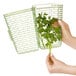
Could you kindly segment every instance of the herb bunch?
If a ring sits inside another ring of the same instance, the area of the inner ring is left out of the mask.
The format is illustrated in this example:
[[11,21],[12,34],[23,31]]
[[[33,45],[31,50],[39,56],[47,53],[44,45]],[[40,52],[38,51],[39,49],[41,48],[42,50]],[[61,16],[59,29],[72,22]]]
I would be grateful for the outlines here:
[[[36,24],[38,31],[38,33],[41,39],[42,43],[43,46],[48,48],[50,53],[51,53],[52,44],[57,41],[60,41],[62,36],[61,35],[61,28],[58,23],[58,19],[56,18],[50,18],[52,17],[47,15],[49,14],[43,13],[44,14],[41,13],[40,12],[36,18],[37,26]],[[44,38],[46,41],[46,43],[43,42]]]

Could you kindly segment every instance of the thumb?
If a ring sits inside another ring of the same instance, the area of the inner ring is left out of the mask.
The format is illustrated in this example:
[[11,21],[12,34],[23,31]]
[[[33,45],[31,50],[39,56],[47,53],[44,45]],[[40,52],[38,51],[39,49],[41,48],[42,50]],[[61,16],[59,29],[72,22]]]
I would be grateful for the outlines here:
[[52,55],[51,57],[50,53],[48,59],[51,65],[53,64]]
[[51,58],[54,63],[56,60],[57,60],[54,56],[53,54],[51,57]]
[[64,28],[64,22],[62,20],[58,20],[58,22],[62,29]]

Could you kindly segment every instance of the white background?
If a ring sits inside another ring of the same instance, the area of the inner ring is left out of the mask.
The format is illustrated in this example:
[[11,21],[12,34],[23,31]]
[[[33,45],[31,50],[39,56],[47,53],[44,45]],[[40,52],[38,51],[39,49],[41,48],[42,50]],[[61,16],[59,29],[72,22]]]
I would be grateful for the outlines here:
[[[34,52],[23,54],[17,54],[12,42],[10,39],[10,38],[7,31],[7,26],[4,19],[3,14],[10,12],[11,12],[15,11],[20,10],[31,7],[34,4],[52,3],[62,3],[64,6],[63,16],[63,20],[67,22],[68,23],[71,30],[72,35],[76,36],[76,1],[74,0],[0,0],[0,76],[70,76],[72,75],[62,74],[50,74],[47,69],[45,61],[46,59],[47,54],[48,56],[48,50],[41,50]],[[63,43],[61,47],[60,48],[56,48],[52,50],[52,52],[56,58],[68,64],[72,65],[76,65],[76,50],[75,50],[71,48],[65,44]]]

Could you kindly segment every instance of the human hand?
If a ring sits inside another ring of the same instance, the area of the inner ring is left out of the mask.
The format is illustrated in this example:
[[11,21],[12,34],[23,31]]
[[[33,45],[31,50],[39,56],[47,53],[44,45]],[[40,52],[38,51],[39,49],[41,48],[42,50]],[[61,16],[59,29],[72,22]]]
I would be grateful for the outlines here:
[[62,31],[62,41],[71,47],[76,49],[76,37],[73,37],[71,34],[68,24],[61,20],[58,21],[58,22],[61,27]]
[[61,27],[62,31],[62,41],[67,44],[68,44],[70,40],[72,37],[68,24],[61,20],[58,21],[58,22]]
[[46,62],[48,70],[50,73],[60,73],[69,74],[76,75],[76,66],[73,66],[65,64],[65,63],[58,60],[53,56],[49,56],[51,55],[49,54],[46,59]]
[[48,70],[50,73],[65,73],[65,70],[67,66],[66,65],[66,64],[58,60],[53,56],[49,56],[51,55],[49,54],[46,59],[46,62]]

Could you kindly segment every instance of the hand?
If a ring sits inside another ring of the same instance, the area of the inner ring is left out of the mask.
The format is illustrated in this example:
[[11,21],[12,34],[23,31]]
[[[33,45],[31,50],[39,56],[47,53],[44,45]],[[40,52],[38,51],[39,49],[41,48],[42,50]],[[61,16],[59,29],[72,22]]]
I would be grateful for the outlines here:
[[50,73],[60,73],[69,74],[76,75],[76,66],[73,66],[65,64],[65,63],[58,60],[53,56],[49,56],[51,55],[49,54],[46,59],[46,62],[48,70]]
[[66,68],[66,64],[58,60],[53,56],[48,55],[46,61],[47,67],[49,72],[52,73],[64,73],[64,72]]
[[71,47],[76,49],[76,37],[73,37],[71,34],[68,24],[61,20],[58,21],[58,22],[61,27],[62,31],[62,41]]
[[61,20],[58,21],[58,22],[61,27],[62,31],[62,39],[64,43],[68,43],[70,40],[72,36],[69,28],[68,24]]

